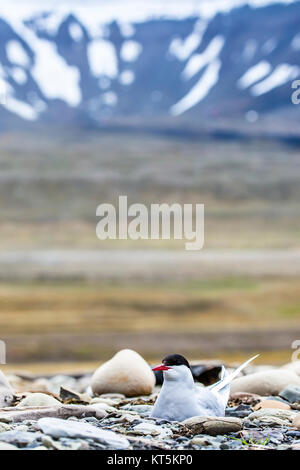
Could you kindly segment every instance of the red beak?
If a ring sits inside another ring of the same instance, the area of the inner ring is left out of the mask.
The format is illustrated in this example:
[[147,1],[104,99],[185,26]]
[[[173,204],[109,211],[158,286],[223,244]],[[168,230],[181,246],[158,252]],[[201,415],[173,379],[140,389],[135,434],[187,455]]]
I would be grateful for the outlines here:
[[157,366],[152,369],[154,371],[162,371],[171,369],[171,367],[166,366],[162,364],[158,366]]

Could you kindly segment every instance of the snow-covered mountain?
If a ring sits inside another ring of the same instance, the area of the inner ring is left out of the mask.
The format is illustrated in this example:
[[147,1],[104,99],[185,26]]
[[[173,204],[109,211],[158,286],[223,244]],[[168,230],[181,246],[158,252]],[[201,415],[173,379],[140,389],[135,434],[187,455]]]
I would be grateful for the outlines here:
[[163,122],[173,126],[184,123],[202,126],[204,122],[260,123],[271,117],[278,123],[296,122],[299,110],[291,101],[291,82],[300,76],[300,2],[253,0],[249,2],[241,0],[206,0],[202,1],[154,0],[150,2],[131,0],[72,2],[38,1],[24,2],[13,0],[8,5],[4,0],[0,4],[0,122],[2,128],[21,127],[28,124],[42,123],[85,127],[102,125],[119,126],[124,122],[143,123]]

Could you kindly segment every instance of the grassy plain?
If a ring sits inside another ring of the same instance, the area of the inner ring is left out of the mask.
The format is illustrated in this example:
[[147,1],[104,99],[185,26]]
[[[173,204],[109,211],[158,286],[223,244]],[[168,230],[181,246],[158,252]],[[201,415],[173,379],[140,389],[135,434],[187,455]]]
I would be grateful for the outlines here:
[[88,275],[72,281],[72,275],[58,278],[48,275],[32,278],[23,253],[56,250],[143,250],[182,251],[183,243],[176,241],[100,241],[95,237],[96,207],[103,202],[117,203],[119,195],[126,194],[130,203],[205,203],[205,250],[241,250],[251,254],[255,250],[280,250],[290,253],[300,248],[300,162],[299,149],[276,142],[259,141],[181,140],[139,135],[80,133],[73,135],[27,135],[1,134],[0,139],[0,226],[1,240],[0,255],[17,253],[16,269],[11,276],[4,263],[0,268],[0,338],[6,340],[9,364],[39,361],[88,364],[105,359],[120,347],[131,347],[154,359],[175,348],[192,357],[232,357],[238,360],[252,352],[263,351],[267,357],[275,362],[288,360],[291,342],[300,337],[300,279],[298,275],[281,274],[262,276],[260,270],[238,276],[233,268],[225,277],[218,272],[217,264],[206,277],[178,280],[172,271],[161,279],[149,276],[148,267],[134,280],[125,275],[118,281],[112,282],[105,278],[89,280]]

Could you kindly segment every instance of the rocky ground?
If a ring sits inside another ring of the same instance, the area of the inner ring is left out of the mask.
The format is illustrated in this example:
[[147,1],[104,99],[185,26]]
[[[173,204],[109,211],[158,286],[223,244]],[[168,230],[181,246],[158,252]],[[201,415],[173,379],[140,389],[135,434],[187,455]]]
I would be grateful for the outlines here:
[[[95,393],[95,388],[107,386],[111,377],[104,377],[106,369],[101,366],[91,379],[91,375],[38,377],[11,375],[7,377],[14,390],[14,397],[7,407],[4,401],[0,410],[0,450],[10,449],[39,450],[101,450],[105,449],[200,450],[262,450],[275,449],[279,450],[300,449],[300,360],[280,368],[256,366],[249,367],[244,375],[234,380],[225,418],[194,417],[180,423],[150,418],[150,413],[160,388],[159,384],[154,386],[150,393],[133,397],[126,397],[124,393]],[[208,370],[215,374],[214,368],[205,369],[205,382],[209,380]],[[122,390],[121,376],[119,372],[119,385]],[[130,384],[138,387],[137,382],[133,380]],[[3,384],[0,390],[3,399]],[[146,383],[140,385],[145,389]],[[197,386],[204,386],[199,382]]]

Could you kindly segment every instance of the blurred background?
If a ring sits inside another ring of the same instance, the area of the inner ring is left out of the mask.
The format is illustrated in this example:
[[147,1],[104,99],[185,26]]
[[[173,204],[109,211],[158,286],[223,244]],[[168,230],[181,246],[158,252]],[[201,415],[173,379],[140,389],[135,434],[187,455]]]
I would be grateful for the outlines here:
[[[262,363],[282,363],[291,360],[291,343],[300,338],[300,105],[292,104],[292,82],[300,76],[300,1],[151,0],[45,1],[0,0],[0,338],[7,342],[7,367],[39,369],[88,368],[122,348],[133,348],[153,362],[174,351],[195,359],[239,360],[260,351]],[[105,201],[118,205],[118,195],[128,195],[128,203],[205,203],[205,246],[201,252],[185,252],[183,242],[177,240],[139,241],[101,241],[96,238],[96,207]]]

